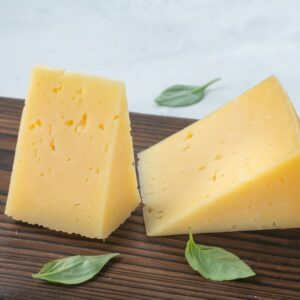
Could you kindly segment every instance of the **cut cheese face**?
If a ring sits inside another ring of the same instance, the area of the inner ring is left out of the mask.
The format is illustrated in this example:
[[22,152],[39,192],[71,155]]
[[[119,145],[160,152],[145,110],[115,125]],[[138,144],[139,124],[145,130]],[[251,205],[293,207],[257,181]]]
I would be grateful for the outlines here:
[[36,67],[33,71],[31,83],[22,116],[8,198],[5,213],[15,219],[69,233],[75,233],[92,238],[105,238],[125,220],[140,202],[134,164],[134,157],[125,90],[123,83],[93,76],[89,76],[57,70]]
[[205,118],[191,125],[139,154],[139,174],[147,235],[170,235],[187,233],[189,226],[196,233],[300,227],[300,135],[298,118],[285,92],[275,77],[271,77]]

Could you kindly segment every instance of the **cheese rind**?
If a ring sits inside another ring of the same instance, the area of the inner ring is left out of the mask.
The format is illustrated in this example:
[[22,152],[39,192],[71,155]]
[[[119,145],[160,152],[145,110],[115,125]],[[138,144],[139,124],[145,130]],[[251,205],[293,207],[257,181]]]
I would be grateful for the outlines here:
[[[125,91],[123,83],[94,76],[90,76],[58,70],[36,67],[33,71],[31,83],[22,116],[10,186],[5,213],[15,219],[70,233],[76,233],[93,238],[105,238],[126,219],[140,202],[135,171],[133,164],[134,160],[132,143]],[[126,176],[128,184],[124,190],[120,190],[119,179],[115,166],[119,167],[118,172]],[[108,208],[112,203],[118,213],[114,215],[108,212]],[[117,155],[120,151],[120,139],[123,143],[122,147],[123,155]]]
[[298,118],[285,92],[275,77],[271,77],[260,84],[229,103],[214,113],[195,123],[139,154],[139,173],[147,235],[163,235],[187,233],[190,226],[194,232],[214,232],[279,228],[300,227],[300,220],[297,216],[300,212],[300,202],[298,198],[300,188],[297,182],[300,178],[300,139]]

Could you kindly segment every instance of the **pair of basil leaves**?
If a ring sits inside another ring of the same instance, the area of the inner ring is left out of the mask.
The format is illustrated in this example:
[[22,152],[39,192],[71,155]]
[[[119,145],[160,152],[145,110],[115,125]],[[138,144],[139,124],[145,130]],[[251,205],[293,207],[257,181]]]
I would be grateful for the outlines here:
[[[252,269],[237,256],[221,248],[195,244],[192,233],[190,229],[189,238],[185,251],[185,256],[189,264],[193,269],[201,274],[204,278],[215,281],[233,280],[250,277],[255,275]],[[50,261],[41,269],[39,273],[31,275],[34,278],[44,280],[49,282],[69,285],[80,284],[92,278],[101,271],[106,264],[114,257],[120,254],[116,253],[110,253],[110,254],[91,256],[84,256],[78,255]]]

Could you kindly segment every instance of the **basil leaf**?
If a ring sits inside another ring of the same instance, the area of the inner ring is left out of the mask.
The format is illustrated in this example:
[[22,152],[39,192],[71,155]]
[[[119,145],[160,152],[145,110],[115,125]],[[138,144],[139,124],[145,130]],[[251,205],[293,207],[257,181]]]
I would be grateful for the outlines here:
[[49,282],[69,285],[74,284],[79,284],[84,282],[90,279],[100,272],[101,270],[106,264],[110,259],[118,255],[118,253],[113,253],[109,254],[92,256],[84,256],[78,255],[60,259],[53,260],[44,265],[40,272],[32,275],[33,278],[38,279],[44,280]]
[[185,256],[188,262],[192,269],[200,273],[204,278],[215,281],[233,280],[237,279],[250,277],[256,275],[252,269],[237,256],[221,248],[217,247],[212,247],[203,245],[199,245],[194,242],[191,230],[189,232],[189,240],[186,247],[185,252]]
[[186,106],[194,104],[202,100],[205,94],[205,90],[216,81],[221,80],[218,78],[208,82],[202,86],[178,85],[174,85],[168,88],[162,92],[159,96],[155,98],[155,102],[159,105],[162,106],[175,107]]

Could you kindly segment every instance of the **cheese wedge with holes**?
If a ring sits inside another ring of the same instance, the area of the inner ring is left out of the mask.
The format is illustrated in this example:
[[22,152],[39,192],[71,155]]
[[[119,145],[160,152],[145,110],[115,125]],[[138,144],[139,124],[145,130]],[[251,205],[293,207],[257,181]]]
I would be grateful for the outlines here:
[[140,201],[134,164],[134,157],[124,84],[120,82],[102,78],[40,67],[36,67],[33,71],[28,97],[25,102],[19,133],[12,175],[5,213],[15,219],[69,233],[75,233],[92,238],[105,238],[123,222],[128,218],[130,214],[138,205]]
[[187,233],[190,226],[195,233],[237,231],[300,227],[300,140],[299,121],[289,98],[276,78],[270,77],[258,85],[205,118],[191,125],[139,154],[139,172],[142,200],[144,204],[144,216],[147,234],[152,236],[181,234]]

